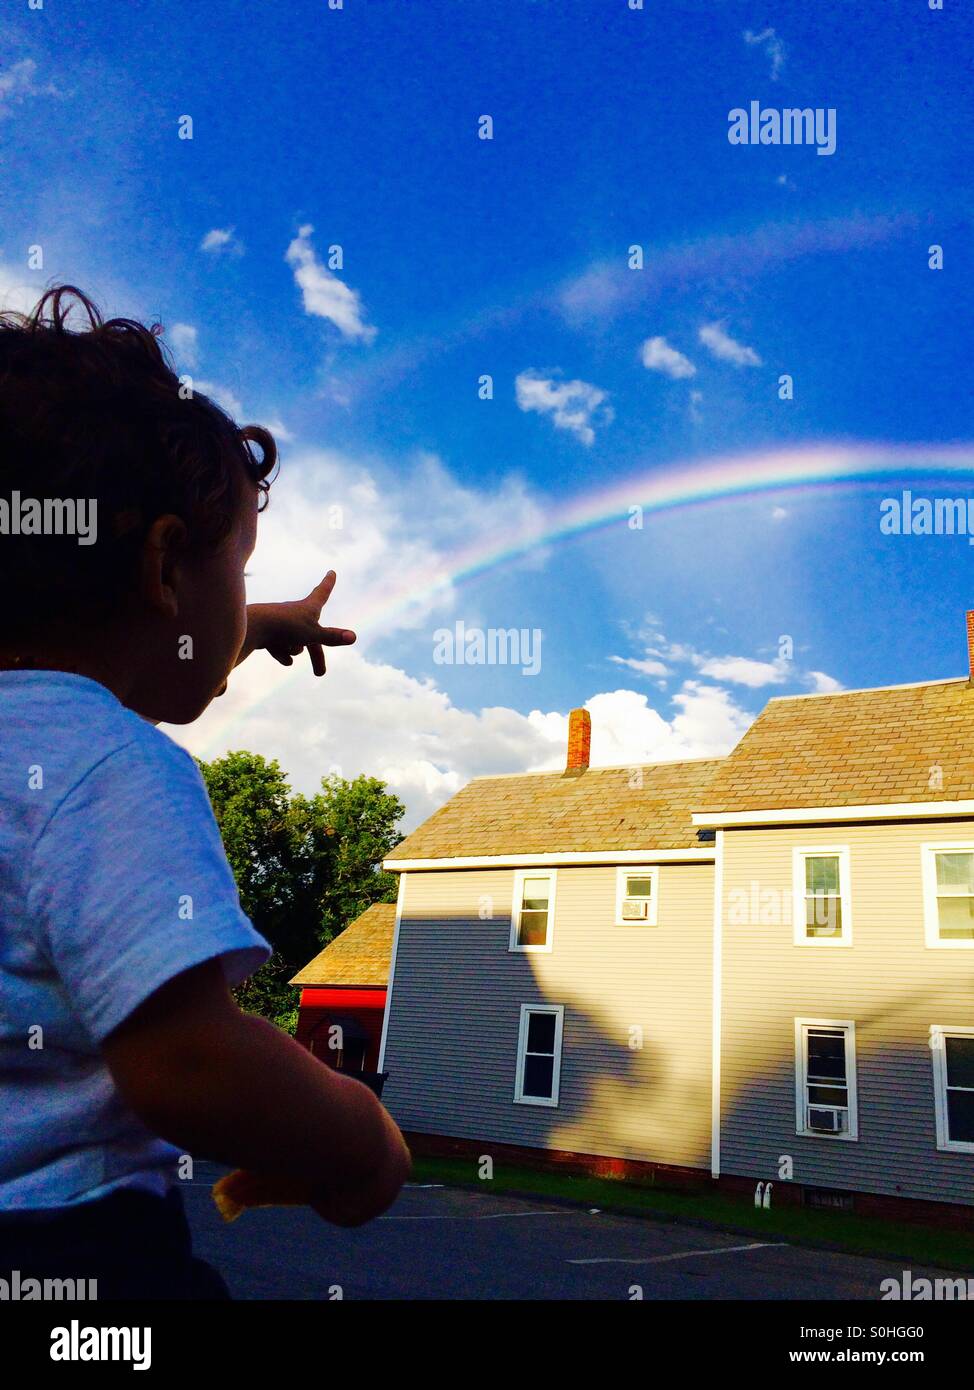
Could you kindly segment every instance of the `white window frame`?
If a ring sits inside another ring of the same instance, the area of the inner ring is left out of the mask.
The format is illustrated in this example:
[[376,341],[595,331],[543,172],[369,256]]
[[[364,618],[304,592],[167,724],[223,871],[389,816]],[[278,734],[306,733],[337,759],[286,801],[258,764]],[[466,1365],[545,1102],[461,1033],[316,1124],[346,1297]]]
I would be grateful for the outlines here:
[[[617,867],[616,887],[615,926],[631,927],[656,926],[658,922],[659,866],[625,866]],[[622,915],[622,906],[626,896],[626,879],[633,876],[647,877],[651,879],[652,886],[649,901],[649,913],[646,919],[624,919]]]
[[[537,1004],[521,1004],[515,1080],[514,1103],[556,1108],[559,1102],[564,1012],[564,1005]],[[552,1097],[548,1098],[523,1095],[523,1086],[530,1014],[546,1013],[555,1015],[555,1032],[552,1079]]]
[[[854,1021],[816,1018],[795,1017],[795,1076],[796,1134],[812,1138],[849,1142],[858,1140],[858,1099],[857,1092],[855,1026]],[[831,1134],[827,1132],[809,1129],[807,1125],[807,1032],[809,1028],[843,1029],[845,1033],[845,1053],[848,1124],[847,1132]]]
[[974,840],[954,842],[929,842],[921,845],[925,941],[927,947],[933,949],[971,949],[974,945],[974,939],[945,940],[940,938],[936,872],[936,853],[974,852]]
[[949,1117],[947,1101],[947,1072],[945,1040],[948,1036],[974,1037],[974,1027],[964,1026],[930,1025],[930,1043],[933,1067],[937,1144],[937,1150],[944,1151],[974,1153],[974,1141],[952,1141],[949,1137]]
[[[794,847],[793,855],[793,942],[799,946],[832,948],[849,947],[853,944],[852,924],[850,854],[848,846],[823,845]],[[837,856],[839,860],[840,898],[842,919],[842,934],[838,937],[809,937],[806,932],[806,886],[805,861],[807,857],[819,857]]]
[[[548,868],[516,869],[514,873],[509,952],[529,952],[550,953],[552,949],[557,881],[557,870]],[[532,878],[544,878],[549,880],[550,886],[548,905],[548,917],[545,943],[540,945],[521,945],[517,940],[519,918],[523,899],[524,880]]]

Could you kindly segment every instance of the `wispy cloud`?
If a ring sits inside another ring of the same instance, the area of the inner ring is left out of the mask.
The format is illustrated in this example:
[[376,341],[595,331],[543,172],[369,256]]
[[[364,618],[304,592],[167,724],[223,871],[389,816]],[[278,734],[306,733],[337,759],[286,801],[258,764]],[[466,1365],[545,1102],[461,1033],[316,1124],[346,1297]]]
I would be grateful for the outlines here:
[[649,677],[663,677],[670,674],[670,668],[660,661],[648,658],[644,659],[633,658],[610,655],[608,660],[627,667]]
[[841,254],[890,242],[914,233],[921,221],[913,212],[869,217],[858,213],[847,217],[815,221],[793,221],[760,225],[739,233],[714,235],[675,245],[645,247],[645,269],[637,272],[615,261],[600,261],[567,278],[545,294],[545,301],[572,324],[598,323],[600,327],[644,302],[654,302],[662,292],[716,276],[759,276],[777,267],[811,255]]
[[167,330],[166,339],[172,348],[178,362],[192,368],[196,367],[199,359],[198,350],[198,331],[194,326],[177,321]]
[[767,685],[783,683],[790,673],[789,664],[783,661],[765,662],[739,656],[697,658],[694,663],[703,675],[756,689]]
[[749,45],[758,45],[763,47],[771,65],[770,74],[772,80],[777,81],[783,67],[786,55],[785,45],[777,35],[774,28],[768,27],[758,34],[748,29],[743,34],[744,41]]
[[761,359],[753,349],[737,342],[729,336],[722,325],[718,323],[701,326],[698,334],[700,342],[718,359],[731,362],[738,366],[761,366]]
[[690,667],[696,672],[713,680],[757,690],[765,687],[786,684],[810,686],[820,694],[842,689],[841,684],[823,672],[802,670],[792,661],[779,656],[770,661],[734,654],[716,656],[696,649],[690,644],[669,641],[656,627],[656,619],[647,614],[647,627],[642,631],[643,653],[639,659],[610,656],[611,660],[650,677],[671,674],[674,667]]
[[37,283],[37,276],[24,269],[16,268],[0,262],[0,311],[10,311],[22,313],[31,312],[44,291],[44,285]]
[[595,437],[593,421],[598,413],[598,424],[610,422],[614,415],[612,408],[604,404],[608,396],[604,390],[580,380],[561,382],[530,369],[519,374],[515,381],[517,404],[522,411],[532,411],[550,416],[558,429],[570,430],[583,444],[592,445]]
[[840,682],[826,673],[818,671],[808,671],[807,676],[812,686],[814,693],[825,694],[840,691],[844,688]]
[[307,224],[299,228],[298,234],[289,245],[284,259],[291,266],[297,286],[301,289],[305,313],[330,320],[347,339],[371,342],[375,337],[378,329],[366,323],[360,295],[319,262],[310,241],[314,228]]
[[194,390],[211,398],[239,423],[242,419],[244,412],[243,403],[230,389],[218,383],[208,381],[198,380],[193,383]]
[[276,442],[291,443],[295,441],[295,436],[277,416],[266,419],[262,422],[275,438]]
[[36,82],[37,64],[33,59],[25,58],[14,64],[5,71],[0,71],[0,118],[10,115],[14,106],[23,104],[27,99],[45,96],[61,97],[66,95],[52,83],[40,83]]
[[683,353],[669,345],[665,337],[658,336],[646,339],[641,348],[641,361],[647,369],[659,372],[674,380],[692,377],[696,374],[696,367]]
[[223,254],[240,255],[244,253],[244,245],[235,235],[235,230],[233,226],[226,228],[215,228],[206,233],[200,244],[199,249],[214,256]]

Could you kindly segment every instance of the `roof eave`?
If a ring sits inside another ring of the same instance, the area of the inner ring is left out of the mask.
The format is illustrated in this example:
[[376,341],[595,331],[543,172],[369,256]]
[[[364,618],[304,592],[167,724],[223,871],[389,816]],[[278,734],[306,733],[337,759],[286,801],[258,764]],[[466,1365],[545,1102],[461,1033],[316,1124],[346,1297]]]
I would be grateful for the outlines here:
[[781,825],[815,822],[837,822],[958,818],[974,816],[974,799],[959,800],[932,802],[907,802],[853,805],[748,809],[744,810],[695,812],[691,814],[692,823],[699,828],[716,828],[740,826]]
[[404,859],[385,859],[382,868],[394,872],[460,869],[552,866],[651,864],[673,862],[714,862],[716,849],[710,845],[671,849],[652,849],[556,852],[525,854],[508,853],[492,855],[452,856]]

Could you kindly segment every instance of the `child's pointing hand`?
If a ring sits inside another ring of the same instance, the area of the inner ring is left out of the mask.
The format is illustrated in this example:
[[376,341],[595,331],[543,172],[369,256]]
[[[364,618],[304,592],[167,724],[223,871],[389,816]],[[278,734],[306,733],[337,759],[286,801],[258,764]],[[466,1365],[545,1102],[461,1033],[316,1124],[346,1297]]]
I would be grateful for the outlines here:
[[303,649],[307,648],[315,676],[323,676],[326,671],[324,646],[351,645],[357,638],[352,630],[319,626],[320,614],[334,587],[337,576],[331,569],[317,586],[304,598],[298,601],[249,605],[247,611],[248,626],[245,641],[237,660],[238,665],[254,650],[265,649],[281,664],[290,666]]

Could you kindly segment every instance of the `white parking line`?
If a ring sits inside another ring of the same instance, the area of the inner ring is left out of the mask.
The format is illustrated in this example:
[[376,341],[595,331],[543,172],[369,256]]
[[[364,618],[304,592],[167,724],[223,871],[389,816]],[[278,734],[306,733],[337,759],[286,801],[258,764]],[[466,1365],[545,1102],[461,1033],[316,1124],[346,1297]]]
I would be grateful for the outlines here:
[[628,1264],[653,1264],[703,1256],[744,1252],[764,1248],[784,1248],[788,1244],[784,1242],[759,1242],[745,1245],[679,1252],[658,1256],[634,1257],[605,1257],[569,1259],[567,1263],[581,1265],[591,1265],[617,1263]]

